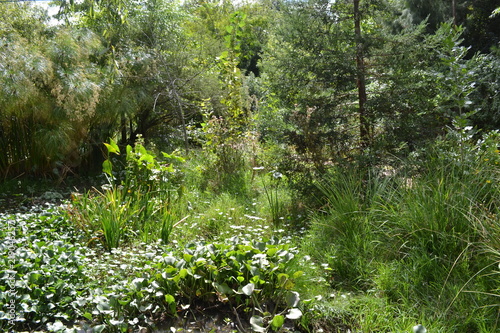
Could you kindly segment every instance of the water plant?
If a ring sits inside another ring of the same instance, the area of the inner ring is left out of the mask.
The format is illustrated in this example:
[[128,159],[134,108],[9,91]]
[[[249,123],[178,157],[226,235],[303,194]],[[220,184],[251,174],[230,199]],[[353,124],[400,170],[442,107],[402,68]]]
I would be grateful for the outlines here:
[[[163,157],[161,161],[153,152],[146,149],[141,141],[136,142],[135,146],[126,146],[125,164],[121,165],[119,160],[111,157],[120,155],[120,149],[115,140],[105,144],[110,157],[103,162],[103,170],[109,183],[102,186],[102,190],[94,189],[82,195],[74,197],[70,216],[74,218],[77,224],[84,229],[87,234],[93,238],[101,239],[108,250],[117,247],[128,236],[137,236],[146,242],[150,237],[152,233],[167,243],[174,224],[178,216],[176,215],[180,210],[174,207],[174,203],[178,203],[182,196],[182,172],[176,166],[183,162],[182,158],[174,154],[161,153]],[[116,166],[121,167],[116,170]]]

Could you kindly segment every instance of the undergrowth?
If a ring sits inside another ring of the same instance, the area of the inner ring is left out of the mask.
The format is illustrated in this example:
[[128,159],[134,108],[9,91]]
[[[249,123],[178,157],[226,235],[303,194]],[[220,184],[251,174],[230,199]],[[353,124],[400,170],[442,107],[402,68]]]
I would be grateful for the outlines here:
[[389,172],[384,168],[331,167],[309,186],[315,186],[323,197],[304,200],[321,202],[322,206],[306,213],[280,170],[255,164],[238,164],[244,177],[234,178],[230,190],[204,179],[211,174],[197,165],[206,165],[203,153],[183,159],[176,154],[155,153],[139,143],[125,149],[125,156],[113,142],[108,147],[110,157],[103,167],[108,177],[104,186],[73,194],[71,199],[59,206],[50,205],[23,213],[0,215],[2,264],[0,307],[0,326],[3,330],[68,332],[83,329],[99,332],[125,332],[144,328],[175,327],[180,321],[218,311],[233,331],[374,332],[408,332],[419,322],[432,332],[493,332],[499,328],[500,260],[498,138],[492,135],[478,141],[445,139]]

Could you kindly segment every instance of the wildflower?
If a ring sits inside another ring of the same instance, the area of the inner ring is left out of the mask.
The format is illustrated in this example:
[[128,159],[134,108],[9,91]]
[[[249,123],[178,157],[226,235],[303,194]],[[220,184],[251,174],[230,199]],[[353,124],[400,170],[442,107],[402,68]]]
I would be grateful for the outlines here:
[[486,180],[486,183],[490,184],[491,182],[491,180]]

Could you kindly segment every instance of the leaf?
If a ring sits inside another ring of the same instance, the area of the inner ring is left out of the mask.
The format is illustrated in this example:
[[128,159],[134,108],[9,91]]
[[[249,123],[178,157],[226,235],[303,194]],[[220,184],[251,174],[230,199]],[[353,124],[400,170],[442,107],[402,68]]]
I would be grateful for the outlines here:
[[92,332],[99,333],[103,332],[106,327],[106,325],[98,325],[93,327],[92,328]]
[[228,283],[219,284],[215,282],[214,281],[214,286],[219,293],[228,295],[233,293],[233,290],[226,284]]
[[297,319],[301,317],[302,315],[302,311],[297,308],[292,308],[291,310],[290,308],[288,315],[287,313],[286,318],[291,319]]
[[264,242],[255,242],[255,246],[259,251],[264,252],[266,248],[266,245],[268,245]]
[[256,332],[265,332],[266,330],[264,326],[263,325],[263,318],[259,316],[255,316],[255,315],[250,318],[250,322],[252,329]]
[[117,320],[113,319],[109,319],[111,320],[109,321],[111,325],[115,326],[119,325],[123,323],[123,319],[119,319]]
[[128,145],[126,147],[126,153],[127,159],[129,159],[133,157],[133,150],[132,146]]
[[154,164],[155,161],[154,156],[146,152],[147,153],[143,153],[139,159],[139,162],[144,161],[145,161],[150,164]]
[[244,294],[248,296],[250,296],[253,292],[255,288],[255,285],[253,283],[249,283],[241,289]]
[[284,273],[279,273],[277,277],[278,279],[278,283],[280,287],[283,287],[288,280],[289,279],[289,275]]
[[275,315],[271,322],[271,326],[273,330],[277,330],[283,326],[284,322],[284,317],[280,315]]
[[175,303],[175,297],[169,294],[168,294],[166,295],[165,296],[165,300],[168,304]]
[[275,246],[274,248],[269,248],[266,253],[269,256],[274,256],[278,250]]
[[53,323],[54,324],[48,323],[47,325],[49,329],[50,330],[54,332],[58,332],[62,331],[66,329],[66,326],[60,321],[58,320]]
[[166,295],[165,296],[165,300],[169,307],[171,313],[176,313],[176,304],[175,297],[169,294],[168,294]]
[[298,292],[293,291],[289,291],[286,296],[286,301],[288,306],[291,307],[296,307],[298,304],[300,300],[300,296]]
[[181,269],[178,274],[179,277],[183,279],[186,278],[187,274],[188,276],[188,270],[184,268],[185,269]]
[[120,154],[120,150],[116,142],[112,139],[110,139],[110,143],[104,143],[108,151],[108,154],[114,153],[119,155]]
[[102,168],[103,172],[111,176],[112,176],[112,164],[109,160],[105,160],[102,165]]

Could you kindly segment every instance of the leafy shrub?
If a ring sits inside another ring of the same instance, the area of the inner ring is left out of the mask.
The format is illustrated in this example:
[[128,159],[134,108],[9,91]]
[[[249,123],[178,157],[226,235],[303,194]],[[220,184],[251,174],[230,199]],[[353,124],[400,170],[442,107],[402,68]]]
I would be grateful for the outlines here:
[[222,117],[212,117],[203,124],[203,129],[206,141],[204,149],[206,160],[203,164],[205,167],[203,176],[206,180],[207,188],[217,193],[228,192],[238,194],[246,194],[248,190],[247,184],[250,171],[249,164],[247,160],[246,151],[251,143],[246,136],[246,134],[237,128],[230,128],[230,122]]

